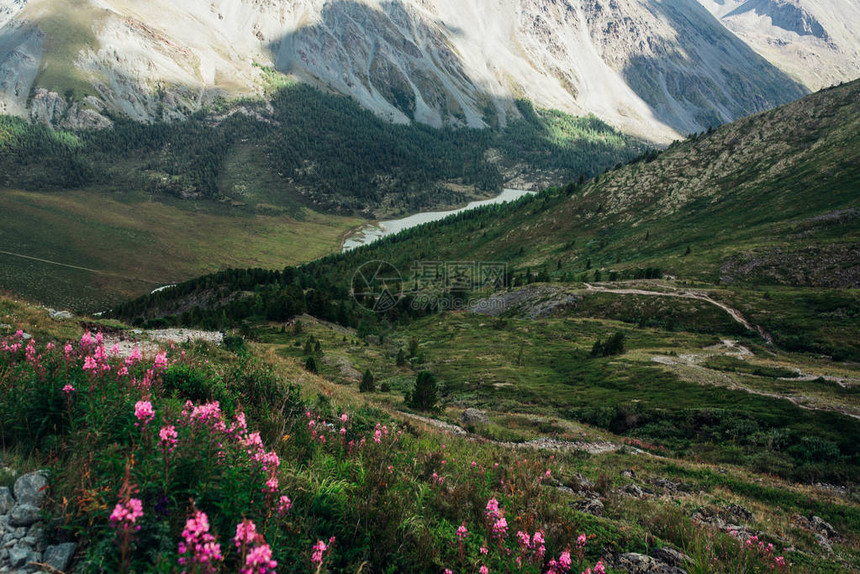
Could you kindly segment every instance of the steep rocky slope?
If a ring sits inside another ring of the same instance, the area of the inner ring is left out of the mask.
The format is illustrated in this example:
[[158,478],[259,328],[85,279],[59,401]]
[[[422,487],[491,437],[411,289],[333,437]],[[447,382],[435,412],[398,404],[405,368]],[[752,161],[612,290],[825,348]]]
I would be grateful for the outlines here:
[[760,54],[812,90],[860,77],[860,5],[856,2],[833,0],[698,0],[730,30],[736,34]]
[[664,142],[686,133],[741,117],[799,97],[805,90],[726,30],[696,1],[660,2],[655,0],[567,1],[525,0],[302,0],[294,2],[235,0],[142,3],[129,0],[0,0],[0,112],[33,117],[64,127],[104,126],[111,111],[137,119],[180,118],[219,96],[258,95],[271,68],[355,97],[362,105],[396,122],[482,126],[501,124],[518,115],[514,99],[528,97],[538,106],[582,114],[592,113],[633,135]]

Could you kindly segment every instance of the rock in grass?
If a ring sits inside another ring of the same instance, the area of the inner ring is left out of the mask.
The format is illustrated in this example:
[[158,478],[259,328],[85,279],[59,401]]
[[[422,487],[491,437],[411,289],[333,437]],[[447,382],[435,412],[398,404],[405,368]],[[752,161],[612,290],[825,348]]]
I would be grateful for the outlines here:
[[630,574],[686,574],[685,570],[665,563],[655,558],[640,554],[634,553],[627,553],[616,557],[611,562],[613,568],[627,572]]
[[752,512],[741,506],[733,504],[728,506],[727,510],[729,514],[746,522],[753,520],[754,516]]
[[28,504],[16,504],[11,511],[10,516],[10,525],[16,527],[29,527],[40,519],[40,509],[34,505]]
[[654,557],[664,563],[677,567],[682,567],[695,564],[694,560],[689,556],[674,548],[666,546],[668,547],[656,548],[653,552]]
[[478,409],[468,408],[461,414],[461,419],[464,424],[486,424],[490,422],[488,415],[485,412]]
[[603,515],[604,511],[604,505],[598,498],[594,497],[595,498],[587,498],[577,503],[576,508],[581,512],[593,515],[599,517]]
[[8,514],[14,505],[15,501],[9,488],[5,487],[0,487],[0,515]]
[[40,507],[44,500],[46,495],[45,490],[48,484],[45,471],[36,471],[20,476],[16,481],[14,487],[14,494],[18,503]]
[[76,543],[63,543],[56,545],[48,546],[43,555],[42,561],[46,564],[57,570],[62,571],[66,570],[76,550]]
[[828,523],[819,517],[817,516],[813,516],[809,519],[809,523],[813,530],[814,530],[823,536],[828,539],[837,539],[838,537],[836,530]]

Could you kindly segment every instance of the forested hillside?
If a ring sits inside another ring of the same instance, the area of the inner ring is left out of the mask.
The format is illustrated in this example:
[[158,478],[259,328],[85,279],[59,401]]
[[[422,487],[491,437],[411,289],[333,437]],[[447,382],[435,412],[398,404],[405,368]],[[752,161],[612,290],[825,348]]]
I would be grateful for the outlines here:
[[[0,117],[0,186],[33,190],[59,190],[71,188],[136,188],[186,199],[227,199],[242,203],[263,202],[293,209],[301,204],[329,212],[369,215],[417,210],[460,203],[469,198],[497,193],[506,181],[518,175],[536,183],[550,177],[560,180],[592,175],[632,157],[644,148],[595,118],[577,118],[560,113],[536,111],[527,100],[518,104],[522,118],[501,129],[437,129],[421,125],[396,125],[384,121],[346,97],[325,93],[305,85],[289,84],[270,90],[271,101],[223,102],[182,122],[141,123],[116,117],[112,128],[64,133],[8,116]],[[236,160],[251,183],[237,184],[230,168]]]

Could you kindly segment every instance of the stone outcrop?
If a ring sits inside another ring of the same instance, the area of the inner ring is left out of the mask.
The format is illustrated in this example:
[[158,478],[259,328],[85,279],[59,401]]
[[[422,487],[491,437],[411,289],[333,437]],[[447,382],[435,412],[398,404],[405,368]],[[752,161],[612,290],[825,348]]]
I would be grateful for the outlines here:
[[49,546],[45,539],[42,521],[41,508],[45,501],[48,478],[44,471],[36,471],[18,477],[12,489],[4,487],[0,489],[0,574],[27,574],[41,570],[43,563],[57,572],[65,572],[69,566],[76,549],[76,544],[68,542]]

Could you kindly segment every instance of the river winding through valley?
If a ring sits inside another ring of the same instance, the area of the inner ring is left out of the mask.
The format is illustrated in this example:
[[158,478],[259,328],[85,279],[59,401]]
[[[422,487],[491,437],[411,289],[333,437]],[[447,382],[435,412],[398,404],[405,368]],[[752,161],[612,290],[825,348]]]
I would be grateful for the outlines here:
[[351,233],[345,240],[342,247],[344,252],[354,249],[363,245],[367,245],[383,237],[389,236],[419,225],[443,219],[452,215],[487,205],[500,204],[516,200],[536,192],[512,189],[504,189],[501,194],[491,199],[471,202],[463,208],[446,211],[425,212],[419,213],[400,219],[381,221],[377,224],[369,224]]

